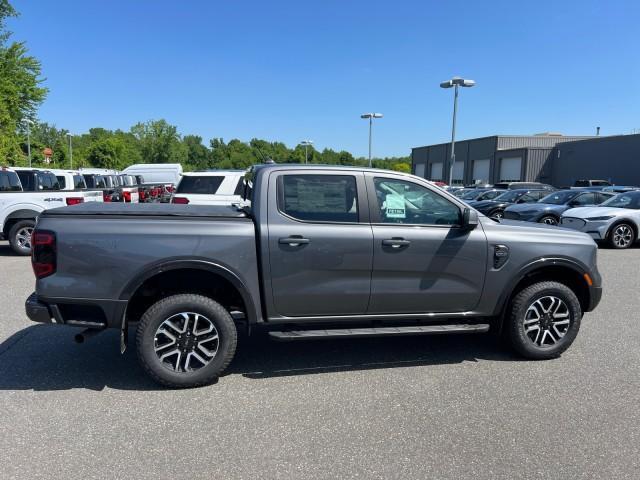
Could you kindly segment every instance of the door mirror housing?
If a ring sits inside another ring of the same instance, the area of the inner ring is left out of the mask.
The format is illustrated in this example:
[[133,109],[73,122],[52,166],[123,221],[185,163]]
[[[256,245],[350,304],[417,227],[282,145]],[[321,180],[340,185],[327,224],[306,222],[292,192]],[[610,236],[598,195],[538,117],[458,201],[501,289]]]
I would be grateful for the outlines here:
[[478,216],[478,212],[474,209],[468,207],[463,209],[462,214],[462,227],[469,230],[474,229],[478,226],[479,221]]

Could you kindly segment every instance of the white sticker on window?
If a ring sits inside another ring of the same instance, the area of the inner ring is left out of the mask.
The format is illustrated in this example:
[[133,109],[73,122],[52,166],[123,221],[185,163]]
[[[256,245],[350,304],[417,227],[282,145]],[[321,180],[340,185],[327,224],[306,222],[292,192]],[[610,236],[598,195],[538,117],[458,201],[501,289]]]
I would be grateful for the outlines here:
[[406,218],[405,205],[405,196],[398,194],[387,194],[385,202],[386,210],[385,214],[387,218]]

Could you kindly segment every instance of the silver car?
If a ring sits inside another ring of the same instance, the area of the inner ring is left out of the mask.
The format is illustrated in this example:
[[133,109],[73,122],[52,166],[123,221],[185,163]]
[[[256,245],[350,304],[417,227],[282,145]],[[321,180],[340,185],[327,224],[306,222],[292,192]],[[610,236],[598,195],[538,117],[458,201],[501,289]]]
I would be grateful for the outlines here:
[[619,194],[598,206],[575,208],[565,211],[562,215],[560,225],[569,228],[587,233],[596,240],[606,240],[613,248],[624,249],[633,245],[638,238],[638,233],[640,229],[640,191],[632,191]]

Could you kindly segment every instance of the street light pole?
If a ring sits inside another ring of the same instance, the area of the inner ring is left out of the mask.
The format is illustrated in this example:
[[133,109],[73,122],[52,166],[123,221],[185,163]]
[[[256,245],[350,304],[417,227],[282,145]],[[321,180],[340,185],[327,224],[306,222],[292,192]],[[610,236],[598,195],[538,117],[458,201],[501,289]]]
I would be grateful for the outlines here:
[[313,145],[313,141],[306,139],[302,141],[299,144],[305,147],[305,164],[309,163],[308,162],[308,147]]
[[372,127],[374,118],[382,118],[384,114],[378,113],[366,113],[361,115],[361,118],[365,119],[369,119],[369,131],[368,154],[368,165],[370,169],[372,165]]
[[452,79],[441,83],[440,88],[454,88],[454,93],[453,116],[452,122],[451,145],[450,160],[448,182],[447,182],[450,187],[453,183],[453,171],[455,160],[455,135],[457,111],[458,91],[458,87],[472,87],[475,85],[475,81],[458,77],[453,77]]
[[70,162],[70,168],[72,171],[73,167],[73,161],[72,142],[72,135],[71,133],[67,133],[67,134],[69,141]]
[[29,168],[33,167],[32,166],[32,161],[30,143],[30,125],[31,121],[27,119],[26,123],[27,131],[27,142],[28,154]]

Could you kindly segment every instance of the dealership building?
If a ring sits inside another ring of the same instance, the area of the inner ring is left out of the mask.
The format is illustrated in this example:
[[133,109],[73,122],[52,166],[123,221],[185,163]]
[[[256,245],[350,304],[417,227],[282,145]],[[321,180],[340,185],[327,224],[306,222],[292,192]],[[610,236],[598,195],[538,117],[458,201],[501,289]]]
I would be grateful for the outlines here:
[[[453,184],[493,183],[511,181],[536,181],[561,186],[572,185],[577,179],[603,179],[619,185],[640,185],[640,135],[602,136],[564,136],[553,132],[529,136],[498,135],[460,141],[455,143],[455,162],[453,168]],[[412,170],[414,174],[435,181],[446,181],[449,176],[451,144],[447,143],[412,148]]]

